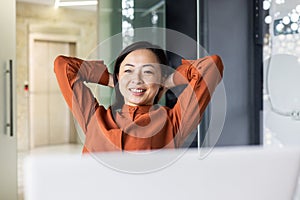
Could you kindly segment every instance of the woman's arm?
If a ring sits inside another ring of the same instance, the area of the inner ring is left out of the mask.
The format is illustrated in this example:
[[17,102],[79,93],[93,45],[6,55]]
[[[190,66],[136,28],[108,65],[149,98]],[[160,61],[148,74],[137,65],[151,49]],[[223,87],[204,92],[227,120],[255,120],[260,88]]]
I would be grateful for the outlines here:
[[219,56],[213,55],[214,56],[209,56],[195,60],[183,60],[182,65],[178,67],[173,75],[173,84],[175,85],[188,84],[184,91],[179,95],[177,102],[174,107],[171,111],[171,119],[172,119],[177,131],[176,133],[176,142],[178,146],[182,145],[185,139],[197,126],[200,122],[204,112],[207,106],[216,87],[221,80],[223,75],[223,64],[221,59]]
[[83,82],[89,82],[96,83],[104,85],[108,85],[110,81],[110,76],[105,65],[104,65],[103,61],[84,61],[78,58],[62,56],[58,56],[55,60],[54,65],[54,69],[59,86],[64,97],[68,105],[74,116],[82,128],[84,132],[88,123],[90,118],[99,106],[98,102],[94,97],[90,90]]

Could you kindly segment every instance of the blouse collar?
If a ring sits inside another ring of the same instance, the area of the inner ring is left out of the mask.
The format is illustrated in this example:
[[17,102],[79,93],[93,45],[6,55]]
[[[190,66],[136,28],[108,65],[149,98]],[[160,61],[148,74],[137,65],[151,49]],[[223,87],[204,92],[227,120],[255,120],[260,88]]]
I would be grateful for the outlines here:
[[139,113],[146,113],[150,111],[150,110],[154,110],[158,108],[158,105],[149,105],[137,106],[133,106],[125,104],[124,104],[122,108],[122,112],[125,113],[134,113],[132,112]]

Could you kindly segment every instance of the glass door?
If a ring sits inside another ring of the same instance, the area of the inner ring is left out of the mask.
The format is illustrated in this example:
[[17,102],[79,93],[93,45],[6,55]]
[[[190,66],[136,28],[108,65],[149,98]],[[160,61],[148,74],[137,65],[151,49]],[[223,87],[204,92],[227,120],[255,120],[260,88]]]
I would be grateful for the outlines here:
[[17,152],[15,122],[15,86],[14,82],[15,74],[15,35],[16,31],[15,20],[16,16],[15,11],[15,1],[7,0],[1,1],[0,16],[1,26],[2,26],[0,34],[0,42],[3,47],[0,51],[0,72],[1,70],[0,79],[0,108],[1,112],[0,119],[1,120],[0,125],[0,199],[17,199]]

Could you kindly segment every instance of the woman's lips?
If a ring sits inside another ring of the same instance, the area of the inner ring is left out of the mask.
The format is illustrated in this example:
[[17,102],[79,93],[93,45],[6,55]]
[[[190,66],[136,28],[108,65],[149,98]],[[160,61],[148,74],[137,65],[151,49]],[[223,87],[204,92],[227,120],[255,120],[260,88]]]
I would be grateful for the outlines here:
[[129,90],[132,94],[136,96],[140,96],[144,94],[146,90],[147,89],[139,88],[130,88]]

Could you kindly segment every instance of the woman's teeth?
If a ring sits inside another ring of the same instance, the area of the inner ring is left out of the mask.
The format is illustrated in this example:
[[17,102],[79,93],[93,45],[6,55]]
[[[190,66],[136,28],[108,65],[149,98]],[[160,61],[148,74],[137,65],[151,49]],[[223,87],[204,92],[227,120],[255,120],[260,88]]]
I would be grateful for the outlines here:
[[130,89],[131,92],[140,93],[145,91],[145,89]]

